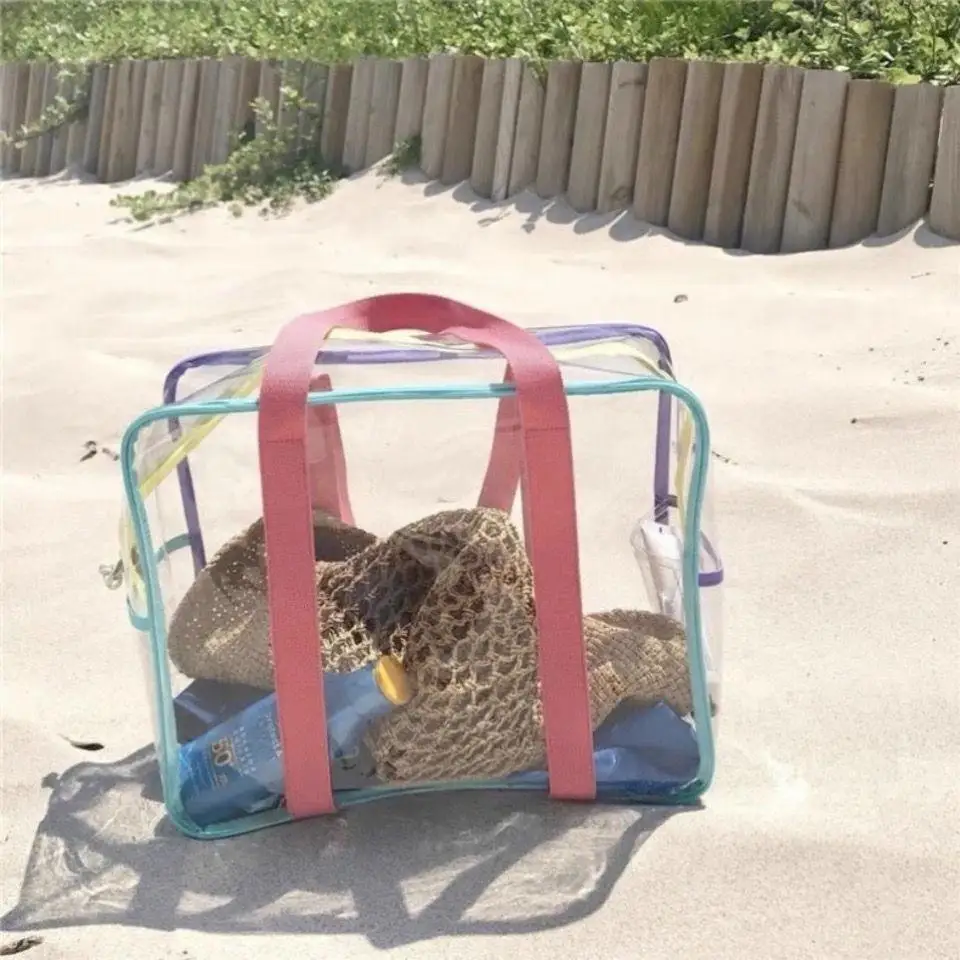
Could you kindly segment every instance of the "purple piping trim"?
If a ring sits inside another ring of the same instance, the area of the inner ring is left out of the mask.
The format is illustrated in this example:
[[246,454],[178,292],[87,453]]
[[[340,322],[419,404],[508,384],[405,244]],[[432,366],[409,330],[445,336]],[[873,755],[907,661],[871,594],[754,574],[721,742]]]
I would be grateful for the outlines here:
[[[559,328],[536,328],[532,330],[545,344],[552,346],[571,344],[601,337],[634,336],[648,340],[656,347],[661,367],[668,370],[672,360],[668,345],[660,332],[648,327],[626,324],[588,325]],[[440,351],[388,349],[382,350],[331,350],[320,351],[316,361],[328,364],[383,363],[399,363],[416,361],[457,360],[459,356]],[[168,393],[165,386],[165,402],[175,402],[176,388],[182,376],[191,369],[206,366],[243,366],[265,355],[270,350],[270,346],[214,352],[191,356],[180,361],[169,371],[166,385],[172,385],[174,400],[167,401]],[[475,356],[493,359],[499,355],[494,351],[478,350]]]
[[[717,569],[705,572],[701,571],[698,576],[698,583],[701,588],[717,586],[724,582],[724,572],[718,551],[706,535],[701,531],[702,544],[707,555],[713,562]],[[669,495],[665,501],[664,509],[676,508],[679,504],[675,495]]]
[[[551,346],[572,344],[600,337],[633,336],[648,340],[655,346],[659,355],[659,367],[667,372],[673,364],[668,344],[660,332],[650,327],[631,324],[604,324],[532,329],[542,342]],[[671,397],[661,392],[658,403],[658,420],[654,477],[654,508],[657,522],[666,522],[670,505],[669,482],[669,447],[671,435]],[[270,347],[211,352],[185,358],[172,367],[164,382],[163,401],[166,406],[176,403],[179,382],[188,370],[206,366],[243,366],[266,354]],[[391,363],[458,359],[455,355],[437,351],[388,349],[363,351],[337,350],[322,351],[316,358],[326,364]],[[197,574],[207,565],[200,524],[196,494],[188,461],[186,457],[176,466],[194,567]],[[173,437],[180,437],[181,429],[179,418],[169,418],[170,430]],[[480,357],[497,357],[494,351],[478,351]]]
[[[195,489],[187,458],[183,458],[178,464],[176,468],[187,529],[187,533],[196,575],[206,566],[206,558],[200,523]],[[179,363],[170,370],[164,382],[163,395],[165,406],[176,402],[177,388],[182,375],[188,368]],[[175,439],[181,435],[181,426],[179,418],[171,418],[169,422],[171,436]]]
[[718,553],[710,540],[701,531],[701,537],[707,556],[711,558],[716,566],[716,570],[705,572],[700,572],[698,576],[698,583],[701,588],[708,587],[718,586],[723,583],[724,577],[724,573]]

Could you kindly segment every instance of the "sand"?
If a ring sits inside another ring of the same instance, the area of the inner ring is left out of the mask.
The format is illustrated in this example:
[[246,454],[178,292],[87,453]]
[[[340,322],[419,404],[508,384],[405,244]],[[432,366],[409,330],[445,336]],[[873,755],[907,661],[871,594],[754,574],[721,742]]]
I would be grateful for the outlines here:
[[[369,174],[344,185],[328,201],[275,221],[210,212],[155,229],[133,230],[106,204],[114,188],[57,181],[3,186],[3,826],[2,946],[36,935],[29,959],[407,958],[472,960],[505,956],[624,960],[792,960],[956,960],[960,952],[960,249],[917,228],[893,240],[829,252],[762,258],[684,244],[625,218],[580,217],[525,197],[499,207]],[[701,809],[672,814],[654,809],[568,806],[489,795],[392,802],[212,845],[182,838],[171,829],[158,802],[141,670],[119,595],[103,588],[97,566],[114,558],[121,491],[117,464],[103,452],[82,461],[87,440],[114,450],[130,418],[157,401],[163,374],[182,355],[219,346],[264,343],[295,313],[378,292],[407,289],[449,294],[528,325],[617,319],[650,323],[668,335],[684,381],[704,399],[713,427],[715,502],[726,566],[724,693],[717,778]],[[67,740],[104,745],[87,753]]]

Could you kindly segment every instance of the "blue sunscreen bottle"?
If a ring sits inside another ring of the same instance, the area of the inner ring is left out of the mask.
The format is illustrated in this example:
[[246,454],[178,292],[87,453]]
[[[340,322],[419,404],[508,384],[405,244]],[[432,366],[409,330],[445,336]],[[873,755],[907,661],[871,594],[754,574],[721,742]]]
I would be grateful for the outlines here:
[[[699,750],[694,729],[662,702],[652,707],[638,709],[624,703],[594,734],[594,765],[597,784],[629,784],[652,790],[680,785],[694,778],[699,768]],[[508,781],[546,788],[549,781],[545,770],[530,770],[511,775]]]
[[[271,693],[179,749],[179,767],[182,803],[188,815],[201,827],[277,807],[283,794],[283,765],[275,695]],[[324,673],[324,683],[329,753],[334,762],[355,754],[370,723],[409,701],[412,690],[401,665],[395,657],[389,655],[362,669],[346,674]]]

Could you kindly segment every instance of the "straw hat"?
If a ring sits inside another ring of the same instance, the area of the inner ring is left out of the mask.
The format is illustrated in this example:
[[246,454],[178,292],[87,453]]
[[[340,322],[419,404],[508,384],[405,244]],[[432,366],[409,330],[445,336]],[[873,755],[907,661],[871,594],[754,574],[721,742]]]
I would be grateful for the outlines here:
[[[382,781],[419,782],[468,778],[492,778],[543,765],[545,753],[537,667],[537,638],[531,566],[518,532],[506,513],[489,507],[441,512],[409,524],[382,540],[316,511],[314,518],[317,608],[325,671],[352,672],[390,651],[399,657],[415,691],[411,701],[371,726],[366,739]],[[172,618],[168,635],[169,655],[184,675],[273,689],[263,523],[261,519],[225,546],[195,580]],[[585,616],[583,626],[594,730],[623,699],[651,705],[662,700],[681,716],[691,713],[691,692],[683,627],[671,619],[650,612],[617,610]]]

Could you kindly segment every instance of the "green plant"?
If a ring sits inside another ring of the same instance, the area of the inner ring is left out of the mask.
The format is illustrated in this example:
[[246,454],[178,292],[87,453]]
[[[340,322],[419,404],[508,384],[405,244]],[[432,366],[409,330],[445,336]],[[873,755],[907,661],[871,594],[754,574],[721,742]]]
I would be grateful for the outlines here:
[[421,135],[415,135],[397,143],[384,168],[388,176],[394,177],[399,176],[403,171],[419,166],[421,157]]
[[[245,133],[234,138],[233,149],[224,163],[206,166],[200,175],[165,192],[151,189],[138,194],[121,194],[111,200],[111,205],[128,209],[133,220],[140,222],[168,221],[174,217],[225,203],[236,217],[242,215],[245,207],[259,207],[261,215],[284,214],[298,199],[310,203],[323,199],[333,190],[337,177],[323,162],[312,139],[300,140],[297,123],[279,123],[269,103],[259,97],[253,104],[258,133],[254,138]],[[282,108],[285,113],[297,111],[314,121],[318,119],[319,107],[303,100],[294,90],[283,88]]]
[[754,38],[745,48],[745,53],[759,60],[794,63],[805,67],[843,69],[858,77],[881,77],[900,83],[924,80],[945,85],[960,82],[960,5],[956,0],[930,0],[922,4],[907,0],[804,0],[800,2],[774,0],[770,7],[777,27],[773,32]]
[[617,0],[349,0],[91,0],[24,0],[0,4],[0,56],[6,60],[91,60],[238,55],[334,62],[362,55],[401,57],[448,51],[495,57],[520,56],[539,69],[553,58],[646,60],[655,56],[767,61],[847,70],[854,76],[885,77],[899,82],[916,78],[942,84],[960,82],[960,0]]
[[[86,118],[89,102],[89,72],[86,68],[76,65],[58,65],[57,76],[58,89],[51,103],[46,106],[36,120],[28,124],[24,124],[11,134],[0,130],[0,145],[9,145],[20,151],[30,141],[54,132],[66,125]],[[78,91],[68,98],[62,91],[67,84],[76,84]]]

